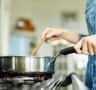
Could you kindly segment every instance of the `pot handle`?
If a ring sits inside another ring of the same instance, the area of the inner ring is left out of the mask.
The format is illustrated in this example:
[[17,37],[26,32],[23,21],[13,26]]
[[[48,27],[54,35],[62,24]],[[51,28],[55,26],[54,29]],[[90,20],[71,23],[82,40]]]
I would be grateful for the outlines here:
[[55,72],[53,71],[55,66],[55,62],[57,58],[60,54],[59,54],[54,57],[53,58],[48,64],[47,67],[47,71],[53,72],[51,71]]
[[76,53],[75,48],[74,50],[74,46],[72,46],[61,50],[58,55],[55,56],[50,63],[55,62],[58,56],[63,55],[71,54],[72,53]]
[[66,55],[74,53],[76,53],[75,48],[74,50],[74,46],[72,46],[61,50],[58,55],[57,55],[54,57],[53,57],[52,61],[48,63],[47,68],[51,70],[50,67],[51,66],[52,68],[52,64],[54,68],[55,62],[58,56],[62,55]]
[[69,54],[76,53],[75,48],[74,50],[74,46],[73,46],[63,49],[59,52],[61,56],[62,55],[66,55]]

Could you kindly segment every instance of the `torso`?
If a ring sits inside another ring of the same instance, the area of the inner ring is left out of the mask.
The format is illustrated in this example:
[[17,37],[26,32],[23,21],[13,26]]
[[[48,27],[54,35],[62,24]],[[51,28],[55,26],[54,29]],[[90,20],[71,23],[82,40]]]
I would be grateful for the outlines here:
[[[91,35],[96,34],[96,0],[87,0],[87,5],[86,10],[85,14],[86,12],[86,21],[89,33],[89,35]],[[86,84],[89,88],[91,90],[96,90],[96,55],[92,56],[89,56],[88,65],[87,64],[86,78]]]

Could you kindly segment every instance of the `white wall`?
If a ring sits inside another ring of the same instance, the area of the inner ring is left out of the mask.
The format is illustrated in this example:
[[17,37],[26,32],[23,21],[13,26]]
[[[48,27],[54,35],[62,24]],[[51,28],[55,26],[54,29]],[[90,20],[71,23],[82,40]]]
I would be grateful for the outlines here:
[[[1,50],[1,12],[0,14],[0,52]],[[1,0],[0,1],[0,13],[1,11]],[[0,54],[1,56],[1,51]]]
[[[28,17],[33,20],[36,26],[37,32],[37,34],[38,40],[43,30],[47,27],[56,27],[60,28],[61,26],[60,13],[61,15],[62,11],[77,11],[80,18],[79,19],[79,25],[74,31],[82,33],[87,33],[85,21],[85,12],[84,14],[85,5],[86,1],[84,0],[10,0],[12,1],[11,4],[12,2],[11,6],[12,4],[11,13],[11,19],[10,17],[11,22],[11,26],[15,26],[14,25],[14,22],[15,24],[17,18],[23,16]],[[38,54],[43,55],[51,55],[53,54],[51,50],[52,50],[52,47],[49,45],[45,46],[45,45],[42,46],[40,50],[43,51]],[[11,27],[12,30],[13,27]]]
[[9,46],[9,24],[10,10],[10,0],[1,0],[1,25],[0,30],[1,28],[0,32],[1,34],[0,38],[1,44],[0,48],[1,46],[1,55],[8,55],[8,51],[9,47],[8,44]]

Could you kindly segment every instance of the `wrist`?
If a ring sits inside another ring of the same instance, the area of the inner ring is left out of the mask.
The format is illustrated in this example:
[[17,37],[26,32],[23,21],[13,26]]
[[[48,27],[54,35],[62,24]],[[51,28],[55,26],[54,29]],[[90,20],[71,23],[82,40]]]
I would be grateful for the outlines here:
[[62,29],[62,39],[63,39],[67,38],[65,37],[68,36],[68,30],[66,29]]

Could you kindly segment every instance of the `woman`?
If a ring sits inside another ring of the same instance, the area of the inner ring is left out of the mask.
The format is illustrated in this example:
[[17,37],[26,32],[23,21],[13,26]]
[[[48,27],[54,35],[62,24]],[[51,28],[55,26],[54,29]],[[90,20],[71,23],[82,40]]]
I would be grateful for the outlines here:
[[[41,38],[46,37],[47,42],[48,41],[51,41],[61,39],[65,39],[70,42],[75,44],[74,49],[75,47],[76,52],[79,54],[87,54],[89,58],[87,66],[86,77],[86,85],[89,89],[90,90],[96,90],[96,0],[87,0],[86,16],[86,21],[89,33],[89,35],[78,34],[74,32],[69,31],[65,29],[63,29],[49,28],[45,29],[45,30],[42,34]],[[82,50],[80,49],[81,47],[82,49]]]

